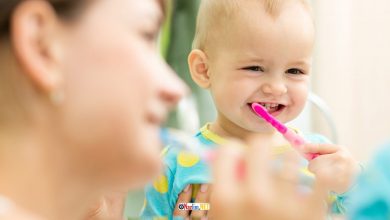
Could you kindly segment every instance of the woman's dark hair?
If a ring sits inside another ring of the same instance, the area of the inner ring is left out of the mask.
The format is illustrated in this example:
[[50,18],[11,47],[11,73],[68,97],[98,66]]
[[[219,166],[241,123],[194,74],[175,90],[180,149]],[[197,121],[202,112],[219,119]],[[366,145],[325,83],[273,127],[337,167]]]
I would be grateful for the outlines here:
[[[29,1],[27,0],[0,0],[0,38],[2,38],[8,35],[10,31],[10,21],[14,10],[18,5],[19,4],[24,1]],[[86,2],[86,0],[45,0],[50,3],[54,9],[55,9],[59,16],[66,17],[70,17],[74,15],[77,10],[81,8],[80,6]]]
[[[44,0],[50,3],[59,16],[66,18],[71,18],[75,16],[80,9],[81,9],[88,4],[86,3],[91,1],[89,0]],[[10,27],[11,17],[15,8],[22,2],[27,0],[0,0],[0,39],[9,35]],[[165,15],[167,7],[167,0],[158,0],[164,14]]]

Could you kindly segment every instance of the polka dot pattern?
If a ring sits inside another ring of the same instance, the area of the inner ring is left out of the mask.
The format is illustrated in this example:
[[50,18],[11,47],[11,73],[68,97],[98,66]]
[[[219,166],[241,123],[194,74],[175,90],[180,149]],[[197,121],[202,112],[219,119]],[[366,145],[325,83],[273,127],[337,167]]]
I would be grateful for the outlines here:
[[162,194],[169,192],[168,191],[168,180],[166,176],[165,175],[161,175],[155,182],[154,180],[153,186],[156,191]]
[[183,167],[191,167],[195,165],[199,162],[200,158],[197,155],[186,152],[180,152],[178,155],[177,160],[179,165]]

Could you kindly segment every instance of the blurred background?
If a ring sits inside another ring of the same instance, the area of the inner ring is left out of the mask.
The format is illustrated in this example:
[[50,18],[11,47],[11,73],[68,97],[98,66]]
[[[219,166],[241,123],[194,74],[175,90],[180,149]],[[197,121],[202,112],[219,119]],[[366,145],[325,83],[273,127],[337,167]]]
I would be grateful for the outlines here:
[[[376,147],[390,137],[390,97],[390,64],[389,60],[390,42],[390,1],[386,0],[365,1],[361,0],[327,0],[325,1],[313,1],[317,26],[317,36],[316,51],[314,60],[313,91],[325,100],[331,109],[338,132],[339,142],[347,146],[359,160],[365,161],[370,158]],[[314,130],[326,134],[326,127],[316,114],[312,122]]]
[[[298,119],[291,123],[305,132],[315,132],[323,134],[336,143],[344,145],[350,149],[357,159],[363,162],[367,161],[378,146],[390,138],[390,104],[390,57],[388,53],[390,49],[390,0],[382,0],[367,1],[359,0],[334,0],[318,1],[312,0],[316,25],[317,36],[311,87],[312,94],[304,111]],[[162,54],[170,65],[191,88],[193,93],[179,104],[177,110],[173,112],[167,126],[183,129],[194,134],[204,123],[214,120],[216,114],[209,93],[197,87],[192,81],[189,74],[187,63],[187,56],[190,51],[195,29],[196,14],[200,0],[172,0],[169,9],[169,16],[162,32],[160,42]],[[143,203],[143,192],[133,192],[129,197],[127,212],[131,215],[136,215]]]

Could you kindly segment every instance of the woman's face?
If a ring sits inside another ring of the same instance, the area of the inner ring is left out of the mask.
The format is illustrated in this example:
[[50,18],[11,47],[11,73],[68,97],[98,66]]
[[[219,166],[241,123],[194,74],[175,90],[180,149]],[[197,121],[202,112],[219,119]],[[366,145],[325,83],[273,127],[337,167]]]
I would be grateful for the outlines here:
[[64,46],[61,58],[61,68],[64,75],[64,84],[65,98],[61,109],[63,117],[64,139],[73,149],[89,172],[93,171],[98,180],[106,181],[110,184],[119,184],[133,187],[142,185],[161,169],[159,154],[161,147],[159,136],[159,129],[169,110],[184,94],[186,87],[169,68],[159,55],[156,41],[163,15],[159,2],[155,0],[107,0],[92,2],[74,24],[64,26]]

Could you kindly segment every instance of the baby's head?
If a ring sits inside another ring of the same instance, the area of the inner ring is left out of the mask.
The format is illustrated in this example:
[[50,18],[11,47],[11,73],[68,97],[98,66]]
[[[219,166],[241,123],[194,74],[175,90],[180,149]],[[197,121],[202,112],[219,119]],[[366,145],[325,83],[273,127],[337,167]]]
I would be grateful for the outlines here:
[[251,103],[257,102],[266,106],[271,113],[283,122],[287,122],[297,117],[304,107],[308,93],[309,74],[311,70],[312,54],[315,33],[313,20],[309,4],[303,0],[202,0],[199,11],[195,37],[192,51],[189,56],[189,64],[192,77],[198,85],[211,91],[218,113],[217,122],[226,129],[233,131],[265,132],[270,130],[270,126],[267,125],[254,114],[250,107]]

